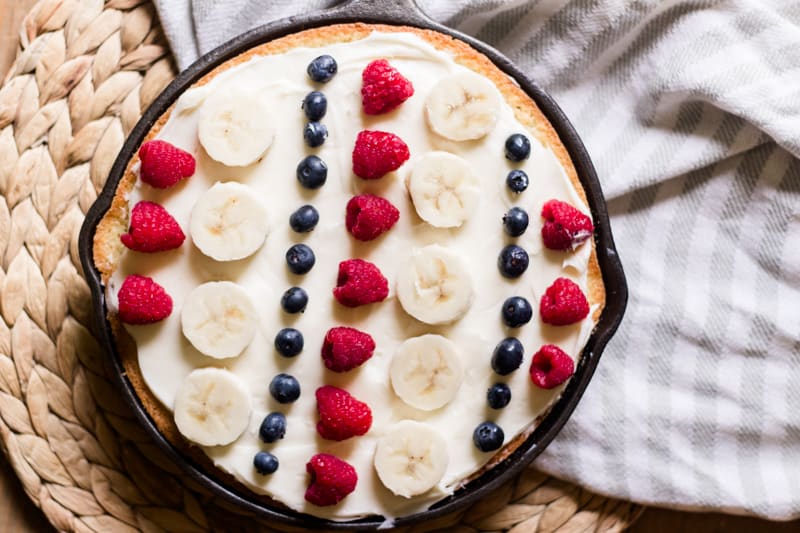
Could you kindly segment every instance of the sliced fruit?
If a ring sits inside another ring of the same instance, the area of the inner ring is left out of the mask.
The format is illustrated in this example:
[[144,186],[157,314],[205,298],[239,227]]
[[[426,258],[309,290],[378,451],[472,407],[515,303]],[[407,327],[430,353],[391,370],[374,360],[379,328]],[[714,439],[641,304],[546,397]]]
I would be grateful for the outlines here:
[[427,424],[410,420],[404,420],[392,426],[377,443],[374,459],[374,465],[381,482],[396,495],[408,498],[425,493],[433,488],[443,477],[449,460],[446,441],[434,428]]
[[407,181],[408,190],[419,217],[433,226],[446,228],[459,227],[471,216],[477,205],[481,191],[479,181],[472,171],[467,161],[451,153],[440,151],[433,151],[426,154],[416,161]]
[[400,345],[392,360],[389,373],[394,392],[408,405],[426,411],[435,410],[449,403],[456,395],[463,379],[464,371],[458,348],[452,341],[440,335],[434,334],[427,334],[417,337],[408,339]]
[[457,141],[475,140],[483,137],[494,129],[500,107],[500,99],[496,87],[486,79],[474,73],[460,73],[443,79],[434,86],[426,99],[426,112],[429,125],[434,132],[446,138]]

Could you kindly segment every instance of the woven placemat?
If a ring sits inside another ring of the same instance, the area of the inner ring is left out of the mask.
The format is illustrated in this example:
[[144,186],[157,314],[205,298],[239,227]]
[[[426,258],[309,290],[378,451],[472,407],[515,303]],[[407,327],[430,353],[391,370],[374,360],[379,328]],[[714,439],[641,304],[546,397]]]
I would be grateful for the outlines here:
[[[25,18],[20,33],[20,50],[0,90],[0,315],[0,435],[4,449],[27,494],[57,529],[65,531],[269,531],[268,526],[242,517],[204,491],[167,460],[138,424],[108,377],[106,357],[92,333],[90,294],[77,257],[77,237],[84,215],[96,197],[125,138],[147,106],[176,74],[152,5],[144,0],[41,0]],[[447,520],[415,530],[544,532],[621,531],[642,510],[637,505],[601,497],[528,468],[520,477],[477,505]]]

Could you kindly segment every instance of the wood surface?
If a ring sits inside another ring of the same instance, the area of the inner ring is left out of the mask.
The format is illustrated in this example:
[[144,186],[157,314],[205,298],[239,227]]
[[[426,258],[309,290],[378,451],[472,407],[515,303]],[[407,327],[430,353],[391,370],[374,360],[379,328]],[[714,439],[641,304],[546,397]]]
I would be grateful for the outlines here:
[[[698,533],[713,533],[720,532],[743,533],[747,532],[784,533],[800,531],[800,521],[784,523],[770,522],[753,518],[732,516],[713,513],[691,513],[652,508],[648,508],[629,531],[633,533],[671,533],[675,532]],[[0,454],[0,531],[48,533],[54,531],[40,510],[35,506],[24,492],[4,454]],[[22,19],[36,0],[0,0],[0,80],[4,77],[18,50],[19,30]]]

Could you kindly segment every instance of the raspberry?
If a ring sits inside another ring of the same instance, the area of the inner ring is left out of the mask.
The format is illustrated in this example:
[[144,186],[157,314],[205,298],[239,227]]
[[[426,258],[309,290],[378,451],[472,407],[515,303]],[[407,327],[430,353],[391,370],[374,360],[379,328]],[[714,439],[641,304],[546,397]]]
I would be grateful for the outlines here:
[[378,179],[386,174],[399,168],[410,156],[408,146],[397,136],[388,132],[363,130],[358,134],[352,155],[353,171],[356,175],[364,179]]
[[382,114],[393,110],[414,94],[413,84],[401,74],[384,59],[379,59],[368,64],[362,73],[362,87],[361,91],[364,113],[370,115]]
[[130,227],[128,233],[121,235],[121,240],[125,246],[132,250],[149,253],[164,251],[177,248],[184,242],[185,236],[179,225],[163,206],[153,202],[141,201],[134,206],[131,212]]
[[173,304],[172,299],[161,286],[154,282],[152,278],[133,274],[126,277],[118,293],[118,313],[121,321],[128,324],[137,325],[149,324],[161,321],[171,315]]
[[372,414],[368,405],[356,399],[345,390],[333,386],[325,385],[316,390],[317,408],[320,419],[317,425],[317,430],[322,438],[330,440],[341,441],[356,436],[364,435],[370,428],[372,421]]
[[545,292],[540,302],[540,313],[543,323],[559,326],[572,324],[581,320],[589,314],[589,304],[579,286],[569,279],[561,277],[557,279]]
[[372,357],[375,347],[375,343],[372,337],[368,334],[350,327],[334,327],[329,330],[325,337],[321,353],[325,366],[335,372],[345,372],[357,367]]
[[142,181],[156,188],[164,189],[173,186],[182,179],[192,176],[195,171],[195,158],[189,153],[180,149],[169,143],[161,140],[153,140],[145,143],[141,146],[138,153],[141,162],[140,175]]
[[530,377],[534,384],[543,389],[551,389],[565,382],[574,372],[574,363],[571,357],[557,346],[548,344],[542,346],[538,352],[533,356],[530,371]]
[[310,482],[305,494],[306,501],[318,506],[326,506],[335,505],[355,489],[358,479],[356,471],[351,465],[331,454],[321,453],[313,456],[306,465],[306,470],[311,476]]
[[333,289],[333,293],[338,302],[347,307],[353,307],[382,301],[389,295],[388,282],[376,265],[361,259],[351,259],[340,262],[338,271],[337,286]]
[[574,249],[590,237],[594,229],[590,218],[571,205],[557,200],[550,200],[543,205],[541,215],[545,220],[542,230],[542,235],[545,246],[550,249],[557,250]]
[[399,212],[397,208],[384,198],[368,194],[363,194],[354,197],[348,202],[346,212],[346,226],[348,230],[358,241],[371,241],[390,229],[399,220]]

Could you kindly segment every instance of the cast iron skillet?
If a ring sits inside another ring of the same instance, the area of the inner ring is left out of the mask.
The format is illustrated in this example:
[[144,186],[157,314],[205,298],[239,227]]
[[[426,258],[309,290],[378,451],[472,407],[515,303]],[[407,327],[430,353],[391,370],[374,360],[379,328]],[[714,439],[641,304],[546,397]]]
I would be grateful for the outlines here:
[[329,10],[278,20],[241,35],[205,55],[178,76],[150,106],[132,131],[115,162],[102,192],[88,213],[82,228],[79,241],[81,261],[91,289],[100,339],[110,355],[119,390],[133,409],[137,417],[159,446],[194,479],[218,496],[261,518],[293,526],[346,530],[371,530],[385,524],[382,516],[371,516],[347,522],[334,522],[263,504],[244,491],[240,492],[222,484],[210,473],[204,472],[163,437],[142,405],[124,371],[106,316],[105,297],[100,275],[93,263],[93,238],[98,223],[109,208],[115,191],[128,162],[151,127],[186,88],[221,63],[259,44],[302,30],[330,24],[358,22],[416,26],[451,35],[467,43],[490,58],[499,68],[516,80],[524,91],[533,98],[554,127],[571,156],[586,193],[595,224],[595,244],[606,292],[606,304],[599,321],[580,358],[574,375],[560,397],[526,441],[501,463],[453,494],[422,512],[394,520],[396,526],[408,525],[445,515],[485,497],[525,468],[548,445],[570,416],[593,374],[602,350],[621,321],[627,301],[627,288],[622,267],[614,246],[604,200],[593,165],[579,137],[561,110],[549,96],[499,52],[475,39],[434,22],[425,16],[412,0],[351,0]]

